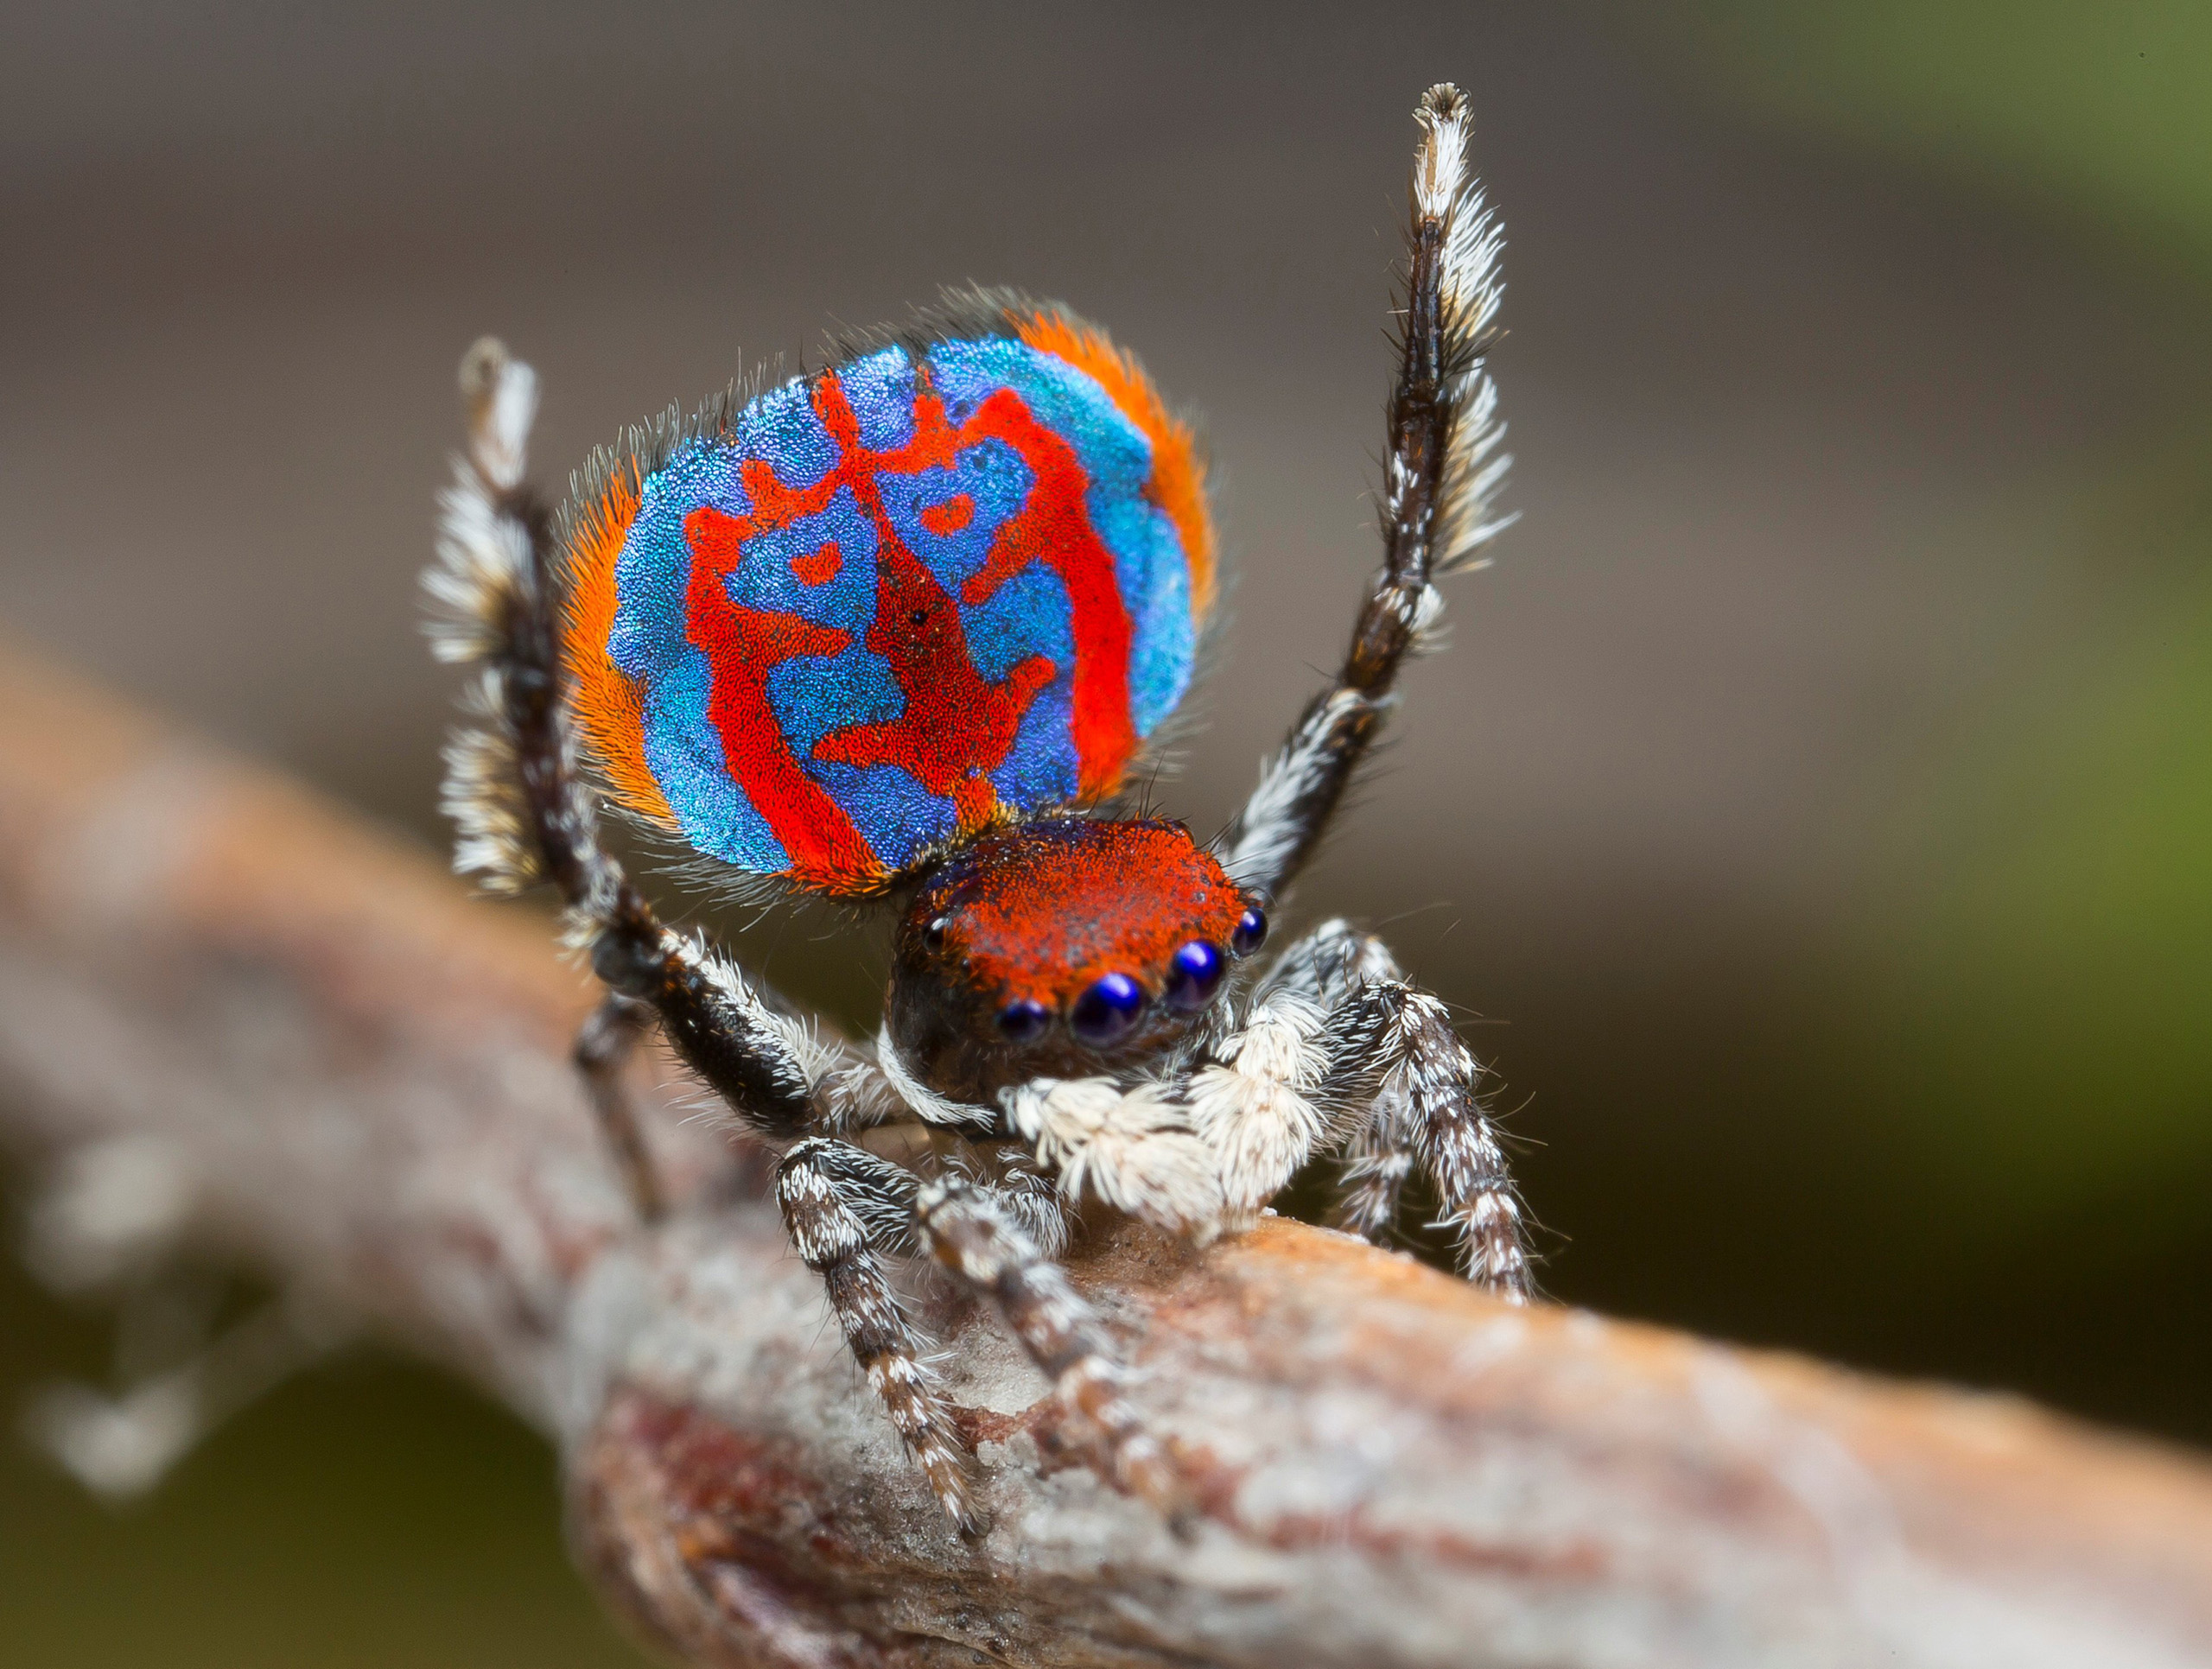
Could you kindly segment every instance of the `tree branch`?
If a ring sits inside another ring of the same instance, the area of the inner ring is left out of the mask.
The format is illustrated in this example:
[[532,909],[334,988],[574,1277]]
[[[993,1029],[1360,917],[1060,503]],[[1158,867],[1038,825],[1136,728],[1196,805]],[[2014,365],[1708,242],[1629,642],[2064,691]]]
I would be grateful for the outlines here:
[[652,1234],[632,1228],[568,1057],[591,993],[556,955],[542,917],[469,902],[435,864],[285,784],[22,660],[0,660],[0,1133],[35,1158],[129,1136],[173,1155],[194,1233],[484,1386],[562,1444],[579,1557],[617,1606],[683,1659],[702,1664],[1833,1665],[2170,1666],[2212,1662],[2212,1475],[2196,1459],[2085,1431],[2010,1399],[1900,1387],[1564,1310],[1511,1312],[1414,1262],[1283,1221],[1200,1254],[1123,1224],[1093,1236],[1074,1273],[1133,1343],[1143,1406],[1198,1482],[1206,1516],[1186,1544],[1060,1451],[1044,1384],[985,1318],[920,1291],[948,1342],[944,1372],[980,1451],[995,1531],[976,1545],[954,1538],[841,1350],[814,1279],[789,1255],[752,1167],[659,1093],[650,1130],[677,1209]]

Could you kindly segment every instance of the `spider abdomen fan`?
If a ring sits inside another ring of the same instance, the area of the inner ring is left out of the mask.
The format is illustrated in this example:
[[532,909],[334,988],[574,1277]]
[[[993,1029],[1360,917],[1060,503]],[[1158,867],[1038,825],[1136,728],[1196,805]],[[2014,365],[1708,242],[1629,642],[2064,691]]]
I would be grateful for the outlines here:
[[1145,741],[1185,694],[1215,578],[1201,468],[1188,428],[1170,416],[1143,371],[1098,331],[1053,307],[980,296],[925,328],[772,390],[680,440],[649,468],[634,460],[611,468],[571,521],[567,649],[578,719],[617,801],[714,860],[810,889],[849,896],[882,891],[947,846],[993,825],[1104,799],[1122,787]]

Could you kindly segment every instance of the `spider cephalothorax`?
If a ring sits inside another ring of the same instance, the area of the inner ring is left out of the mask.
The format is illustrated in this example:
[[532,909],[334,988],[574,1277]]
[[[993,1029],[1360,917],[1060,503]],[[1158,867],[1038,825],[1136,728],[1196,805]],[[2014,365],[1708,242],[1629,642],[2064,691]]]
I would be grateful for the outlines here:
[[1154,1057],[1181,1038],[1222,993],[1234,962],[1252,953],[1264,936],[1265,915],[1180,822],[1063,817],[995,829],[965,844],[928,874],[898,931],[887,1012],[889,1039],[921,1078],[949,1098],[987,1103],[1000,1089],[1031,1078],[1078,1076]]
[[[745,1128],[778,1152],[777,1196],[798,1254],[823,1276],[845,1336],[936,1495],[964,1529],[983,1521],[970,1458],[885,1266],[921,1251],[995,1304],[1093,1445],[1101,1475],[1175,1512],[1192,1501],[1128,1399],[1118,1346],[1054,1263],[1084,1196],[1199,1241],[1246,1224],[1311,1157],[1342,1159],[1341,1225],[1374,1238],[1391,1231],[1407,1177],[1423,1171],[1469,1274],[1515,1302],[1529,1292],[1516,1203],[1469,1056],[1440,1001],[1409,985],[1381,941],[1329,921],[1259,965],[1267,917],[1315,845],[1443,605],[1433,579],[1469,565],[1499,527],[1487,506],[1504,466],[1482,352],[1497,300],[1497,233],[1466,170],[1467,103],[1440,86],[1420,106],[1400,375],[1389,411],[1383,554],[1338,680],[1313,701],[1232,825],[1212,841],[1121,803],[1189,683],[1218,586],[1199,455],[1135,361],[1065,309],[1005,292],[962,293],[906,330],[842,346],[826,369],[644,428],[590,464],[557,518],[522,483],[535,378],[488,340],[463,365],[471,428],[428,584],[442,608],[440,652],[482,668],[471,703],[486,720],[450,750],[447,803],[462,828],[455,861],[502,892],[550,882],[608,993],[577,1052],[642,1215],[661,1209],[651,1160],[617,1087],[617,1068],[641,1028],[654,1022]],[[898,909],[881,1032],[851,1043],[795,1013],[708,942],[666,929],[596,835],[602,798],[721,874]]]

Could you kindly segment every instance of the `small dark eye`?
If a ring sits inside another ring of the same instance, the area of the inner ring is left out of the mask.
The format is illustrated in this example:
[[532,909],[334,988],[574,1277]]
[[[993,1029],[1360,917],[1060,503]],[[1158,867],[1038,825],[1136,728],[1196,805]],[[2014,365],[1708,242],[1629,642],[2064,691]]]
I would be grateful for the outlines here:
[[1052,1023],[1052,1012],[1046,1006],[1033,999],[1024,999],[1010,1003],[1000,1011],[998,1023],[1001,1032],[1009,1041],[1019,1044],[1033,1042],[1041,1037]]
[[1264,943],[1268,926],[1265,912],[1255,906],[1245,909],[1232,934],[1230,946],[1232,952],[1240,958],[1249,955]]
[[1227,964],[1221,949],[1205,941],[1194,941],[1183,945],[1174,955],[1165,980],[1165,997],[1169,1006],[1183,1013],[1195,1012],[1210,1002],[1220,986]]
[[1141,987],[1130,976],[1118,973],[1105,975],[1084,992],[1073,1006],[1071,1019],[1074,1032],[1084,1043],[1102,1048],[1120,1039],[1134,1027],[1145,1000]]
[[925,949],[932,953],[941,952],[946,945],[949,923],[947,918],[940,917],[933,919],[924,928],[923,937]]

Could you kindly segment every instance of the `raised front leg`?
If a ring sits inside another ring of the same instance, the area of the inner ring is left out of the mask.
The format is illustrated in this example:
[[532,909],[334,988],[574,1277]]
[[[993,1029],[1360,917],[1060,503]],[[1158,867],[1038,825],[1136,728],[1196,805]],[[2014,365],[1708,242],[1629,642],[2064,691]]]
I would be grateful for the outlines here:
[[448,750],[443,807],[458,825],[454,866],[502,895],[550,884],[566,905],[568,933],[611,990],[658,1012],[671,1046],[721,1095],[737,1118],[768,1138],[789,1140],[808,1133],[824,1082],[855,1063],[704,943],[665,928],[598,838],[595,796],[577,772],[578,749],[560,649],[564,580],[555,558],[547,509],[524,481],[527,439],[536,405],[535,374],[489,338],[473,347],[461,367],[468,416],[467,448],[442,501],[438,558],[423,581],[440,613],[432,635],[441,657],[479,669],[465,703],[477,722],[455,734]]
[[1510,520],[1492,517],[1490,503],[1510,460],[1494,453],[1503,435],[1483,356],[1503,288],[1495,271],[1503,236],[1466,165],[1472,116],[1464,94],[1446,84],[1429,90],[1415,115],[1423,130],[1414,170],[1400,369],[1389,408],[1382,524],[1385,562],[1373,581],[1336,683],[1308,706],[1223,841],[1223,863],[1234,880],[1268,897],[1280,896],[1319,841],[1388,710],[1400,665],[1427,639],[1445,605],[1431,580],[1478,564],[1483,546]]

